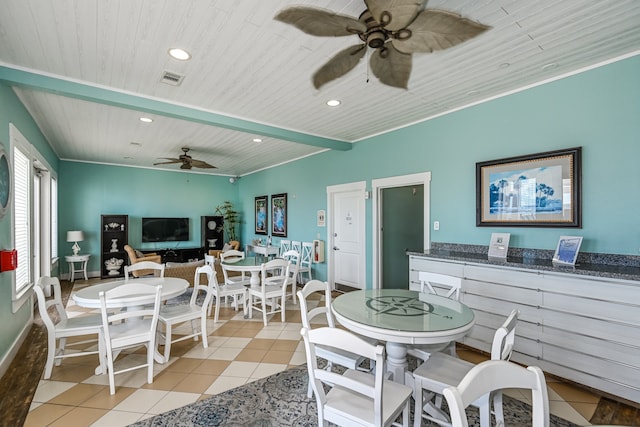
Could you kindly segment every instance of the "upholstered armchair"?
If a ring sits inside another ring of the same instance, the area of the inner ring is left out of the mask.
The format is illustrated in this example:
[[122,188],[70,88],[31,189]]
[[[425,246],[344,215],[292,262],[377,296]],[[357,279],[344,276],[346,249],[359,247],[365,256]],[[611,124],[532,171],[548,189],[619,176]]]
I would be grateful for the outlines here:
[[215,249],[209,250],[209,255],[211,255],[218,259],[220,259],[220,253],[226,250],[232,249],[235,250],[240,250],[240,242],[235,240],[232,240],[225,244],[225,246],[230,246],[222,249]]
[[[239,250],[240,245],[240,241],[233,240],[225,244],[226,248],[220,249],[215,249],[209,250],[208,254],[214,256],[216,259],[214,266],[215,273],[219,283],[224,283],[224,279],[222,269],[220,263],[220,255],[223,251],[231,249]],[[228,272],[232,276],[240,275],[242,273],[236,272]]]
[[[143,261],[150,261],[155,262],[161,264],[161,256],[154,253],[143,254],[139,251],[137,251],[129,245],[125,245],[124,248],[127,253],[129,257],[130,265]],[[149,270],[141,270],[139,271],[133,271],[132,274],[135,277],[139,277],[147,274],[151,274],[153,272]]]

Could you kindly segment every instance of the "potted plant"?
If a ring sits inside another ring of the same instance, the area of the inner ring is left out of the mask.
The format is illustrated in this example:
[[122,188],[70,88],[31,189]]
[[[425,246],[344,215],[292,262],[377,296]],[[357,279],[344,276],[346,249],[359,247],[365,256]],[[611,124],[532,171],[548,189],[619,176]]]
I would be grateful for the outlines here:
[[226,236],[226,240],[229,241],[234,240],[239,241],[237,229],[237,225],[240,224],[240,218],[239,214],[235,209],[230,201],[225,201],[222,205],[216,206],[215,213],[222,216],[224,220],[224,231]]

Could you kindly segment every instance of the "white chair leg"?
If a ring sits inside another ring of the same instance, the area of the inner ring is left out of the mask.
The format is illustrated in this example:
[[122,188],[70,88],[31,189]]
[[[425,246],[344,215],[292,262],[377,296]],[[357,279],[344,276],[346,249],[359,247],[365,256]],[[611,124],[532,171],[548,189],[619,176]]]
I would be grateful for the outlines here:
[[201,325],[200,330],[201,328],[202,343],[204,348],[208,348],[208,340],[206,323],[207,321],[206,317],[201,317]]
[[219,301],[216,301],[216,304],[214,314],[214,323],[217,323],[219,319],[219,311],[220,305]]
[[284,323],[285,321],[286,316],[285,313],[285,300],[286,298],[283,294],[281,303],[281,322]]
[[109,380],[110,389],[110,393],[111,395],[115,394],[115,385],[114,368],[113,355],[112,351],[108,351],[110,352],[107,352],[107,368]]
[[424,404],[423,399],[423,390],[421,384],[418,382],[415,383],[414,390],[415,407],[414,414],[414,427],[420,427],[422,423],[422,408]]
[[[148,378],[147,379],[149,384],[153,383],[153,374],[154,352],[154,346],[152,345],[156,341],[152,340],[151,343],[147,344],[147,374]],[[165,360],[169,360],[166,357]],[[170,339],[169,342],[170,344]]]
[[266,303],[265,298],[262,298],[261,304],[262,304],[263,322],[265,327],[268,323],[267,318]]
[[480,426],[483,427],[490,427],[490,399],[488,395],[481,397],[479,404]]
[[56,341],[54,333],[50,333],[48,337],[48,347],[47,358],[45,366],[45,370],[44,379],[49,379],[51,376],[56,354]]
[[493,393],[493,410],[495,418],[496,424],[498,426],[500,425],[505,426],[504,420],[503,403],[503,394],[500,390]]
[[[58,351],[56,355],[64,355],[66,342],[66,338],[60,338],[59,341],[58,347]],[[57,358],[56,360],[55,358],[55,365],[60,367],[62,360],[61,358]]]

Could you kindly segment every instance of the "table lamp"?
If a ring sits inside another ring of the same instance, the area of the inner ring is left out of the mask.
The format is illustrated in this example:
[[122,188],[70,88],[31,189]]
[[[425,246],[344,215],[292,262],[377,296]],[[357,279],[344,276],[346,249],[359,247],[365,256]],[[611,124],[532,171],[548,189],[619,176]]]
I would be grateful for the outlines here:
[[84,235],[83,231],[68,231],[67,234],[67,239],[66,237],[67,242],[74,242],[74,245],[72,247],[74,257],[75,256],[79,254],[80,248],[78,244],[79,241],[83,241],[84,239]]

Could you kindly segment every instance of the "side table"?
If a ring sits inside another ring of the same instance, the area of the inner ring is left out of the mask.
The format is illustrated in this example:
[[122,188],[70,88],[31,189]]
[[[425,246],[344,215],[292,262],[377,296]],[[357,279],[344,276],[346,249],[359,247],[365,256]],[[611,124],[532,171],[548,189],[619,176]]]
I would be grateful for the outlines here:
[[[84,274],[84,279],[88,281],[87,272],[87,265],[90,257],[90,253],[86,255],[77,255],[65,256],[65,259],[68,264],[69,268],[69,281],[73,282],[75,279],[75,274],[76,272]],[[75,267],[75,263],[79,263],[80,268],[76,269]]]

